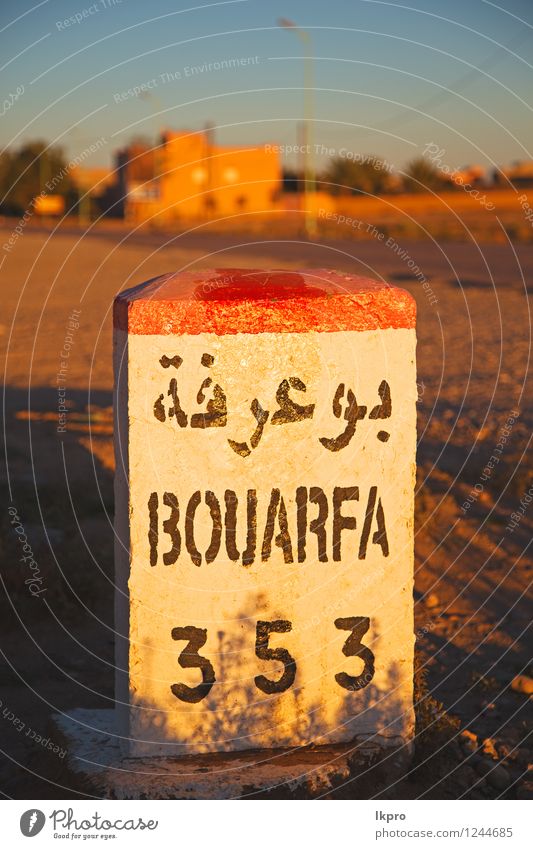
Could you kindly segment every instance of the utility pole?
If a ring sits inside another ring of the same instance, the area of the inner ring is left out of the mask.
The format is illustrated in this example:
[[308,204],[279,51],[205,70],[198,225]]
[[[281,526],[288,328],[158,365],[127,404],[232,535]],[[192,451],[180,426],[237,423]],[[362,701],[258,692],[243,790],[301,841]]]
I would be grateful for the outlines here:
[[293,22],[285,18],[280,18],[277,23],[280,27],[291,30],[297,35],[303,46],[304,74],[304,118],[301,130],[301,142],[298,142],[303,152],[304,170],[304,188],[303,197],[304,215],[303,219],[305,236],[312,239],[316,233],[316,220],[315,211],[312,207],[316,185],[314,163],[312,151],[313,139],[312,129],[313,125],[314,99],[314,70],[312,42],[310,33],[300,28]]

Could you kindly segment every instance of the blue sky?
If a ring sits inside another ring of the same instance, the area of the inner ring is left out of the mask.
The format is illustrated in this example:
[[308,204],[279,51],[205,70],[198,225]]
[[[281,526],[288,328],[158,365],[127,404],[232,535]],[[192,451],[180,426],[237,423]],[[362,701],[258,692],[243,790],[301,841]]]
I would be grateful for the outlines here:
[[[533,4],[527,0],[446,0],[405,0],[331,0],[325,4],[299,0],[240,0],[211,4],[204,1],[78,0],[2,0],[0,12],[0,59],[3,100],[23,86],[24,92],[0,119],[0,142],[3,147],[31,139],[57,140],[71,157],[101,136],[106,142],[85,164],[108,165],[114,150],[136,134],[153,138],[161,127],[197,129],[212,121],[218,142],[231,144],[296,143],[296,122],[303,117],[303,76],[302,46],[295,33],[275,25],[280,16],[294,20],[312,36],[315,81],[313,142],[328,147],[382,155],[399,168],[432,141],[445,151],[443,161],[452,166],[476,162],[487,165],[531,157],[533,101]],[[253,64],[194,74],[186,69],[220,61],[253,57]],[[156,80],[147,96],[116,99],[128,89]],[[82,21],[67,24],[66,19],[82,14]]]

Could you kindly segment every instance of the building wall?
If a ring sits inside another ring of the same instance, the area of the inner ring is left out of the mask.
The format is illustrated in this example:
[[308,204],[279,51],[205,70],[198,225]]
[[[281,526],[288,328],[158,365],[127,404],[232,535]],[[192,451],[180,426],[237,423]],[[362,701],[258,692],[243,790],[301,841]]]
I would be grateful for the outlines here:
[[243,147],[227,147],[211,144],[207,132],[165,132],[162,137],[162,144],[154,159],[153,183],[142,188],[136,185],[133,192],[132,180],[127,180],[129,196],[126,205],[126,217],[132,220],[144,220],[156,213],[158,221],[167,221],[196,218],[218,218],[241,214],[273,210],[281,190],[281,167],[278,153],[261,148]]

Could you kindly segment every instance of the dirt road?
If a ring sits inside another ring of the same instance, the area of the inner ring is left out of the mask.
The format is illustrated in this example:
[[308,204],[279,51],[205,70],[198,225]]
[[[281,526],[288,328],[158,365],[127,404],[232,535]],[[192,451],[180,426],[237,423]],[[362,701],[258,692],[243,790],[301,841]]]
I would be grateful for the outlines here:
[[[76,707],[110,707],[113,699],[112,536],[111,305],[116,292],[164,272],[189,267],[335,267],[387,279],[410,290],[418,301],[419,428],[416,555],[416,623],[420,664],[427,672],[428,689],[419,716],[428,727],[421,736],[416,771],[399,786],[373,785],[386,797],[493,797],[531,793],[526,767],[533,761],[531,699],[509,687],[515,675],[531,675],[531,548],[533,509],[526,496],[533,483],[530,442],[533,417],[530,376],[533,245],[489,245],[375,241],[312,243],[196,233],[171,237],[153,233],[122,238],[116,233],[49,232],[27,228],[10,251],[0,250],[2,293],[0,337],[5,376],[6,459],[2,554],[5,587],[1,631],[6,662],[1,673],[3,706],[20,721],[0,716],[5,753],[1,777],[5,795],[25,798],[69,795],[61,785],[61,756],[52,754],[43,768],[43,743],[35,743],[37,733],[46,737],[49,713]],[[14,505],[39,564],[47,603],[37,606],[28,593],[18,559],[18,540],[10,525],[9,504]],[[65,376],[68,427],[59,435],[57,376],[66,342],[70,347]],[[476,736],[473,755],[459,733],[466,727]],[[369,792],[355,784],[341,792],[354,795]],[[0,231],[0,245],[11,235],[11,224]],[[498,462],[485,469],[497,448]]]

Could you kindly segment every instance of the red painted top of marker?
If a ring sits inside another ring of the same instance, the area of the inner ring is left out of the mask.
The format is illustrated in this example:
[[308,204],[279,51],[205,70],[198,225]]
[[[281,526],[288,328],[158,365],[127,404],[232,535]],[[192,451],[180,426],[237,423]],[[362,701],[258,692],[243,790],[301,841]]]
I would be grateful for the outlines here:
[[326,269],[308,269],[299,271],[221,268],[205,270],[178,272],[155,278],[119,294],[114,302],[114,326],[132,334],[153,335],[214,333],[218,335],[269,333],[333,332],[337,331],[414,328],[416,319],[416,305],[412,296],[404,290],[380,281]]

